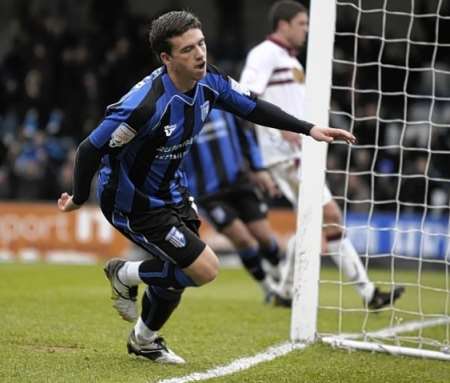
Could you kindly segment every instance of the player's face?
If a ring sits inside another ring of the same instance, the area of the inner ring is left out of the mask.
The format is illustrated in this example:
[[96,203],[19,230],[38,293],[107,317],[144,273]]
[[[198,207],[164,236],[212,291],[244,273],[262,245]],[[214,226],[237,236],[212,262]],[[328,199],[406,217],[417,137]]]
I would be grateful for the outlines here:
[[203,78],[206,73],[206,61],[207,53],[204,35],[200,29],[191,29],[182,34],[182,35],[171,38],[170,41],[172,48],[171,54],[164,57],[162,57],[164,63],[180,78],[187,81],[197,81]]
[[301,47],[305,44],[306,37],[308,30],[308,14],[301,12],[296,15],[289,23],[287,30],[287,38],[290,44],[295,47]]

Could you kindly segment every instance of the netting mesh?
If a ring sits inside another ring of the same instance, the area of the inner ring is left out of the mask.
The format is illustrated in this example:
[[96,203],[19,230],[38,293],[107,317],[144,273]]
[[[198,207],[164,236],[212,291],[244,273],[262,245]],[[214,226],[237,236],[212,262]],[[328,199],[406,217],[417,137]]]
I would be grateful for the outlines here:
[[[381,289],[388,290],[399,285],[405,286],[406,294],[393,306],[388,306],[377,313],[371,312],[353,291],[355,282],[347,281],[341,271],[338,278],[324,268],[321,275],[319,333],[354,333],[369,339],[413,347],[449,350],[449,295],[450,137],[450,3],[442,0],[358,0],[337,1],[337,15],[333,61],[332,97],[330,108],[330,126],[351,130],[359,141],[353,146],[336,143],[329,148],[327,164],[327,181],[336,200],[343,210],[343,229],[361,256],[371,279]],[[396,330],[378,331],[390,327]]]

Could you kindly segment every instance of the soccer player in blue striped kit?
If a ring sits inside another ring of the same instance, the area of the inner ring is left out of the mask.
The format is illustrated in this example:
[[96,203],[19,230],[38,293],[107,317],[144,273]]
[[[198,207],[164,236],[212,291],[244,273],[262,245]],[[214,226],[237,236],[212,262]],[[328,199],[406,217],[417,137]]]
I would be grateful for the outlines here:
[[185,363],[184,359],[174,353],[157,333],[179,304],[185,287],[206,285],[217,277],[219,264],[217,256],[198,236],[199,220],[188,195],[186,177],[180,169],[180,164],[213,107],[219,107],[255,123],[309,135],[320,142],[342,139],[349,143],[355,142],[355,136],[343,130],[324,128],[296,119],[272,104],[259,100],[233,80],[214,67],[207,64],[206,45],[200,22],[193,14],[185,11],[173,11],[165,14],[153,21],[149,34],[150,46],[164,64],[137,84],[116,103],[108,107],[103,121],[78,147],[74,170],[73,194],[63,193],[58,201],[58,208],[65,212],[76,210],[88,199],[91,181],[99,166],[97,194],[102,212],[111,224],[130,240],[153,255],[152,259],[136,262],[113,259],[106,264],[105,272],[111,284],[115,308],[123,318],[132,321],[137,320],[133,291],[139,283],[145,283],[148,287],[142,301],[142,311],[128,339],[128,352],[161,363]]
[[242,128],[242,120],[238,121],[232,114],[214,108],[210,113],[202,131],[195,140],[183,163],[183,167],[188,177],[189,189],[202,213],[214,227],[231,241],[247,271],[262,288],[265,302],[270,302],[274,287],[274,277],[277,281],[280,276],[278,267],[280,250],[267,218],[268,206],[264,198],[264,194],[270,197],[278,196],[279,192],[273,180],[263,165],[261,153],[257,144],[253,127]]

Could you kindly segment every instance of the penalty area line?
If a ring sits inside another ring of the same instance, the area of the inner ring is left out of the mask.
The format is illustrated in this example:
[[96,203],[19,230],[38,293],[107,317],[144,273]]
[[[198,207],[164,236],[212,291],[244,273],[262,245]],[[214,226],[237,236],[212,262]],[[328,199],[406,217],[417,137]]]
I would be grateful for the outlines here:
[[285,355],[295,350],[306,348],[306,344],[302,343],[292,343],[288,342],[277,346],[272,346],[263,352],[250,357],[240,358],[226,365],[216,367],[203,372],[197,372],[184,376],[159,380],[158,383],[184,383],[200,381],[225,376],[248,369],[260,363],[266,362]]

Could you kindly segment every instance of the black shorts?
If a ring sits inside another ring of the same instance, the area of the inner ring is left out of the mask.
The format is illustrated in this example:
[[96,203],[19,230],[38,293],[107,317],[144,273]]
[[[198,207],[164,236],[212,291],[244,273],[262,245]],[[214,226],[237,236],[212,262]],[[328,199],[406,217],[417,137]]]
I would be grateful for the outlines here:
[[199,237],[198,231],[200,226],[200,221],[196,211],[192,208],[190,200],[177,205],[158,208],[148,211],[136,214],[136,213],[131,214],[118,211],[109,212],[102,209],[104,215],[113,226],[134,243],[148,252],[153,256],[159,258],[164,261],[169,261],[183,268],[187,267],[193,263],[203,251],[206,245]]
[[249,182],[240,183],[234,185],[225,191],[218,193],[196,200],[202,212],[206,217],[215,227],[219,232],[230,224],[235,219],[239,219],[246,223],[267,218],[268,207],[260,190]]

